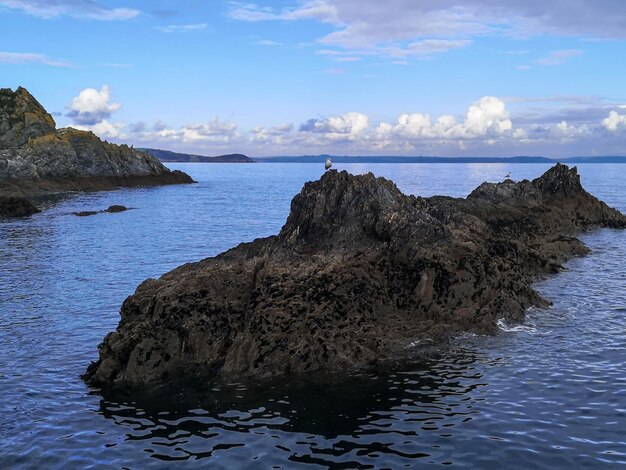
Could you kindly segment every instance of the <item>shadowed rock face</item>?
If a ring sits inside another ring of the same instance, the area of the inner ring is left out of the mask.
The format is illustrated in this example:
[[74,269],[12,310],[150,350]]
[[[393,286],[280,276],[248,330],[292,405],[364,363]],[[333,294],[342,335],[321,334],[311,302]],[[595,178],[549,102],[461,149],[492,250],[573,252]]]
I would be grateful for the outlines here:
[[91,132],[75,130],[71,128],[56,130],[54,120],[28,91],[20,87],[14,92],[9,89],[0,89],[0,193],[31,195],[58,191],[107,189],[112,187],[185,183],[193,182],[189,176],[179,171],[171,171],[155,158],[146,153],[137,151],[125,145],[119,146],[102,141]]
[[198,374],[236,374],[255,377],[364,366],[414,350],[422,344],[440,344],[447,336],[461,332],[496,333],[496,320],[521,321],[528,306],[548,304],[530,286],[539,275],[557,272],[568,257],[585,254],[588,250],[572,235],[596,227],[625,228],[626,218],[583,190],[576,169],[557,165],[535,181],[484,183],[465,199],[442,197],[422,198],[403,195],[392,182],[372,175],[354,176],[344,172],[328,171],[319,181],[308,183],[292,201],[290,217],[278,235],[245,243],[218,256],[182,266],[159,278],[144,281],[122,306],[120,325],[100,345],[100,359],[91,365],[84,377],[92,384],[142,383]]
[[6,197],[0,196],[0,218],[5,217],[26,217],[41,211],[29,201],[27,199],[19,197]]

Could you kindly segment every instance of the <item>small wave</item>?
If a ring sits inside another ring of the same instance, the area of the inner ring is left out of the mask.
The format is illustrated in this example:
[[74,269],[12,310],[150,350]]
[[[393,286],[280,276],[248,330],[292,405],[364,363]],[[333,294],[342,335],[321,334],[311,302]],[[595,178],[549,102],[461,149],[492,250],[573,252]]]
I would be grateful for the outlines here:
[[429,342],[431,343],[434,341],[430,338],[423,338],[421,339],[417,339],[412,341],[405,346],[406,349],[413,348],[421,345],[422,347],[425,343]]
[[534,332],[538,330],[534,326],[521,324],[511,326],[507,324],[506,319],[502,318],[498,320],[496,324],[498,328],[502,331],[507,332]]

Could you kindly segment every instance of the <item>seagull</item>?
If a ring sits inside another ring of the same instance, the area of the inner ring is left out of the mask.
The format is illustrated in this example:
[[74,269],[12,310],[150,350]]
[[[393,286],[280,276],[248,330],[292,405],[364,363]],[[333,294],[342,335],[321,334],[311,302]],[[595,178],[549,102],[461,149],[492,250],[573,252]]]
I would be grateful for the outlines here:
[[504,177],[507,179],[511,178],[511,172],[508,172],[506,176]]
[[332,166],[332,162],[330,157],[329,156],[326,160],[325,165],[325,170],[327,170],[331,168]]

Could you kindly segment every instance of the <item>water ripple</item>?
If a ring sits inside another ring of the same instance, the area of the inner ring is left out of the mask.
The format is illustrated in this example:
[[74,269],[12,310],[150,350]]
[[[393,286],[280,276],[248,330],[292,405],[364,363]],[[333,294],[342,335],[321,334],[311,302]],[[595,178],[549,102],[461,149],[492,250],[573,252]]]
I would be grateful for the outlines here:
[[[268,383],[188,383],[138,390],[90,391],[78,377],[96,354],[96,344],[117,325],[119,305],[145,277],[154,277],[182,263],[217,253],[242,241],[275,233],[285,220],[291,197],[307,179],[317,178],[322,170],[316,165],[185,165],[200,185],[66,195],[42,202],[50,208],[28,219],[0,222],[0,468],[157,468],[210,466],[214,468],[398,468],[429,464],[484,468],[533,468],[617,466],[626,464],[626,363],[626,245],[623,231],[605,230],[582,235],[594,254],[569,262],[567,271],[537,283],[540,293],[555,302],[551,309],[531,309],[524,325],[499,324],[501,333],[493,338],[466,334],[454,340],[449,349],[431,360],[365,374],[274,380]],[[423,195],[439,193],[463,196],[484,179],[498,180],[510,170],[516,179],[536,177],[547,168],[540,165],[350,165],[352,172],[372,171],[393,178],[404,192]],[[616,165],[581,165],[582,184],[614,206],[626,211],[626,185]],[[71,216],[73,211],[105,208],[115,202],[138,208],[130,212],[82,218]]]

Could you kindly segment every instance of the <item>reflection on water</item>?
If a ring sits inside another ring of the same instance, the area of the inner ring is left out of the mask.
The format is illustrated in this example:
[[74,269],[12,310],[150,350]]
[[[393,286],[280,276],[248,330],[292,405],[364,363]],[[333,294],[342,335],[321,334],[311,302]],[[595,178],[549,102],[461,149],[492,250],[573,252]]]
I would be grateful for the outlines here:
[[380,462],[391,458],[396,465],[404,463],[410,466],[413,459],[444,463],[450,456],[441,449],[450,447],[455,428],[471,421],[477,413],[473,408],[476,402],[483,400],[477,390],[485,385],[481,373],[474,369],[475,352],[459,350],[450,353],[443,361],[431,362],[403,370],[362,375],[317,377],[307,379],[276,380],[259,384],[225,383],[206,385],[192,384],[160,387],[141,391],[133,390],[101,391],[100,413],[125,430],[128,441],[142,441],[143,452],[158,460],[167,461],[209,458],[219,451],[233,463],[256,462],[261,465],[268,454],[272,464],[315,463],[326,466],[340,464],[346,468],[381,467]]
[[[540,292],[555,303],[549,310],[532,310],[524,326],[503,325],[497,337],[462,336],[429,361],[399,364],[368,373],[275,380],[263,383],[186,383],[130,391],[89,389],[78,377],[96,356],[96,345],[117,325],[119,306],[143,279],[160,275],[175,266],[215,254],[244,241],[278,232],[288,213],[290,200],[306,180],[316,179],[323,171],[323,166],[292,164],[224,165],[189,165],[176,165],[191,174],[200,184],[60,196],[39,201],[48,209],[27,219],[0,220],[0,468],[168,468],[172,465],[217,468],[402,468],[431,463],[482,468],[592,467],[626,465],[626,235],[623,231],[603,230],[582,236],[594,254],[568,263],[569,271],[537,283]],[[484,180],[499,181],[511,170],[513,179],[536,178],[547,165],[371,165],[334,165],[356,172],[369,171],[392,178],[404,192],[420,195],[445,194],[463,197]],[[621,165],[581,165],[582,182],[590,191],[626,212],[626,182]],[[74,211],[103,209],[114,203],[134,207],[133,211],[82,218],[71,215]]]

